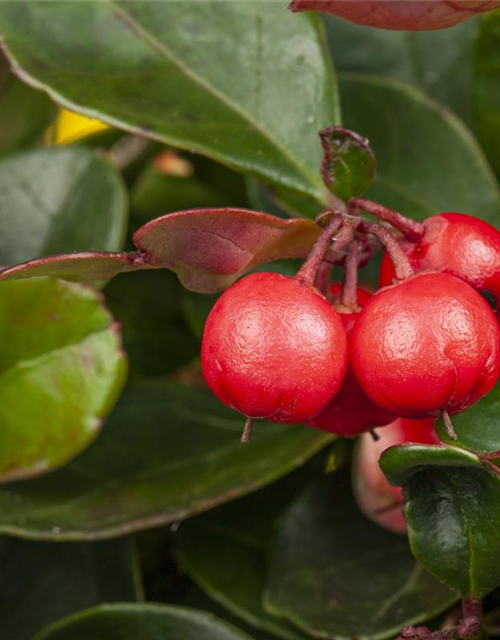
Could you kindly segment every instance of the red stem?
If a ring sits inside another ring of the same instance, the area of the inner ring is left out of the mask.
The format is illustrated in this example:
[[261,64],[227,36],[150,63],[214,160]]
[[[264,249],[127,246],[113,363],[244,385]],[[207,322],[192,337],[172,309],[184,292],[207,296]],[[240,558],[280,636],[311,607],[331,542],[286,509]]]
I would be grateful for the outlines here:
[[425,234],[425,228],[423,224],[413,220],[397,212],[375,202],[361,198],[353,198],[349,204],[349,209],[351,213],[356,213],[360,209],[374,216],[379,219],[389,223],[403,233],[410,241],[417,241]]
[[387,251],[392,262],[397,280],[406,280],[414,275],[413,269],[407,256],[401,248],[398,242],[391,232],[383,227],[378,223],[363,221],[362,225],[360,225],[360,229],[377,237],[384,246]]
[[357,295],[358,269],[361,250],[361,246],[360,242],[356,240],[351,245],[350,250],[345,263],[345,267],[344,278],[341,296],[341,304],[349,309],[355,310],[357,307]]
[[313,287],[316,276],[324,257],[333,237],[343,223],[341,215],[333,215],[315,244],[308,257],[299,270],[296,275],[297,280],[307,286]]

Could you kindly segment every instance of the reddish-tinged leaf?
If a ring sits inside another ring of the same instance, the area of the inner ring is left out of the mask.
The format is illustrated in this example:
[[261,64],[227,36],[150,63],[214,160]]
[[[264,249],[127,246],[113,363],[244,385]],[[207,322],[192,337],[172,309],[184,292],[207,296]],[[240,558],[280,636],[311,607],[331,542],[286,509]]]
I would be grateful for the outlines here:
[[283,258],[306,258],[320,231],[313,221],[306,219],[283,220],[274,216],[243,209],[224,208],[192,210],[167,215],[152,221],[140,228],[134,235],[134,244],[143,251],[148,264],[157,267],[167,267],[175,271],[186,288],[203,293],[217,292],[230,286],[239,276],[260,264]]
[[479,14],[500,7],[500,0],[477,0],[467,2],[463,0],[452,2],[445,0],[405,0],[401,1],[375,0],[293,0],[289,7],[293,12],[306,11],[313,11],[335,15],[354,23],[382,28],[409,31],[430,30],[447,28],[460,23]]
[[50,276],[75,281],[91,281],[108,279],[122,272],[151,268],[169,268],[176,272],[185,287],[194,291],[204,293],[218,292],[228,287],[242,274],[261,264],[284,258],[306,258],[321,230],[310,219],[294,219],[284,220],[271,215],[243,209],[218,208],[189,210],[166,215],[149,222],[136,232],[133,239],[139,251],[134,253],[91,252],[55,255],[8,267],[0,271],[0,281],[45,276]]
[[139,269],[148,268],[144,261],[139,253],[134,254],[106,252],[78,252],[69,254],[61,254],[45,257],[5,268],[0,271],[0,281],[13,280],[45,276],[50,276],[66,280],[78,282],[104,280],[111,278],[120,273]]

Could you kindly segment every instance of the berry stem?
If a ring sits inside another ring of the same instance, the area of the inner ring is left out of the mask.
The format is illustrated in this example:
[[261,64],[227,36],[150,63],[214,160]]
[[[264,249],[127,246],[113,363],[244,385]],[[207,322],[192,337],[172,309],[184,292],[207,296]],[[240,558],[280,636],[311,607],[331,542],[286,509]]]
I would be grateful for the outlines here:
[[373,201],[360,198],[353,198],[349,204],[349,209],[351,213],[357,213],[360,209],[372,215],[381,220],[387,222],[402,232],[408,240],[415,241],[421,239],[425,232],[425,228],[423,224],[413,220],[399,213]]
[[480,601],[473,599],[462,599],[462,618],[457,626],[449,628],[441,629],[433,632],[424,627],[418,627],[408,626],[404,627],[397,640],[467,640],[477,635],[483,629],[482,616],[482,607]]
[[397,280],[405,280],[413,276],[414,272],[410,262],[407,256],[401,248],[398,242],[388,229],[384,228],[378,223],[364,221],[360,226],[360,230],[370,233],[380,240],[389,255],[392,262]]
[[329,221],[315,244],[308,257],[299,270],[296,275],[297,280],[306,286],[313,287],[316,276],[324,257],[333,237],[344,223],[340,215],[334,215]]
[[345,266],[344,278],[341,295],[341,304],[349,309],[355,310],[357,307],[357,294],[358,272],[361,250],[361,246],[360,242],[356,240],[351,244],[349,253],[346,259]]
[[254,420],[252,418],[248,417],[247,417],[243,433],[241,437],[241,443],[245,444],[249,442],[250,440],[253,428],[253,424]]
[[458,436],[455,430],[447,410],[442,411],[442,417],[447,435],[452,440],[457,440]]

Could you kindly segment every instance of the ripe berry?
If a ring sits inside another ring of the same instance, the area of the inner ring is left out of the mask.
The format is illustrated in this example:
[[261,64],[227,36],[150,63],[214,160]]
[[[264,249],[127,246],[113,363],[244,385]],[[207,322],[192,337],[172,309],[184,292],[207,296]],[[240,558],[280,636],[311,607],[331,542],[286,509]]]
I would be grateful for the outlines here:
[[500,367],[500,330],[493,313],[484,299],[467,284],[455,277],[441,273],[429,272],[418,274],[399,284],[380,290],[366,305],[358,318],[351,335],[350,364],[362,388],[375,403],[401,417],[417,418],[434,417],[446,410],[450,415],[464,410],[490,391],[497,381]]
[[385,0],[294,0],[289,7],[293,11],[315,11],[332,14],[358,24],[382,28],[409,31],[442,29],[458,24],[480,13],[494,9],[500,6],[500,2],[496,0],[485,1],[475,0],[395,0],[391,1]]
[[[423,222],[425,232],[421,239],[415,242],[401,240],[401,246],[407,255],[415,271],[433,270],[448,273],[467,282],[483,295],[496,311],[500,302],[500,233],[493,227],[487,223],[471,216],[457,213],[444,213],[430,217]],[[394,272],[390,258],[386,253],[383,259],[380,272],[380,286],[390,285],[394,277]]]
[[316,415],[326,407],[341,386],[347,365],[347,337],[340,317],[330,304],[314,289],[292,278],[273,273],[256,273],[243,278],[227,290],[214,305],[205,325],[201,355],[203,372],[208,385],[221,401],[250,418],[264,418],[273,422],[292,423],[302,422]]
[[366,516],[377,524],[391,531],[402,533],[406,533],[406,523],[403,516],[402,507],[402,492],[401,488],[390,485],[379,465],[379,460],[383,451],[392,446],[407,443],[440,444],[434,429],[434,419],[422,420],[398,419],[384,428],[376,431],[379,438],[376,442],[369,434],[365,434],[361,437],[354,456],[352,481],[354,493],[359,508]]
[[[396,416],[374,404],[362,390],[353,374],[350,366],[348,366],[344,381],[339,392],[325,410],[306,424],[346,437],[354,437],[375,427],[386,425],[394,420]],[[346,331],[349,336],[360,311],[353,312],[343,311],[337,306]],[[357,288],[357,303],[360,308],[371,298],[371,294],[363,289]],[[334,283],[331,288],[332,294],[339,294],[342,286]]]

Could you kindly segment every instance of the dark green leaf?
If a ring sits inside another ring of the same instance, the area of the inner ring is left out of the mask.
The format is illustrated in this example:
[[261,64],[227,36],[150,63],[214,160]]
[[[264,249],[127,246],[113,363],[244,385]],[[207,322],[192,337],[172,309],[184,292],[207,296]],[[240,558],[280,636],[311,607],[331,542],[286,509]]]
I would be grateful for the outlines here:
[[324,16],[329,45],[336,68],[339,73],[351,73],[374,74],[409,83],[421,89],[438,102],[449,107],[468,124],[471,119],[471,102],[472,56],[474,39],[477,32],[479,19],[475,18],[449,29],[417,32],[408,32],[378,29],[370,29],[330,16]]
[[500,177],[500,12],[494,12],[481,18],[479,34],[476,40],[474,55],[473,95],[473,115],[479,139],[496,173]]
[[112,166],[88,148],[43,149],[16,154],[0,160],[0,264],[6,265],[26,261],[53,253],[88,250],[116,250],[122,248],[127,222],[127,208],[126,193],[121,179]]
[[[325,53],[326,44],[319,20],[309,16],[294,16],[286,12],[286,3],[206,1],[202,3],[119,1],[102,3],[18,2],[0,6],[0,32],[21,77],[44,89],[64,106],[142,135],[161,140],[176,147],[199,152],[241,170],[323,200],[324,194],[319,174],[320,152],[316,136],[318,130],[339,122],[336,84],[331,64]],[[230,61],[234,73],[228,73],[221,60]]]
[[0,481],[11,481],[41,474],[61,465],[85,449],[98,433],[103,420],[114,404],[123,386],[126,368],[119,335],[108,312],[102,305],[99,295],[91,288],[47,279],[40,279],[27,282],[6,283],[0,286],[0,339],[2,346],[0,357]]
[[248,635],[209,614],[192,609],[179,607],[148,604],[117,604],[98,607],[74,616],[53,625],[37,636],[34,640],[139,640],[220,640],[253,640]]
[[332,193],[345,202],[348,202],[351,198],[362,195],[371,184],[375,175],[376,161],[373,151],[368,140],[354,132],[340,127],[331,127],[320,132],[324,155],[321,172],[325,183]]
[[486,397],[482,398],[479,402],[460,414],[453,416],[452,420],[453,426],[458,436],[458,440],[453,441],[448,437],[442,420],[436,421],[436,427],[442,441],[479,453],[500,451],[500,385],[497,385]]
[[391,483],[403,487],[405,499],[405,514],[412,551],[420,563],[443,582],[466,597],[482,598],[500,583],[500,470],[489,463],[483,463],[473,454],[453,447],[439,446],[410,445],[399,447],[392,447],[381,455],[381,467]]
[[334,473],[303,493],[292,505],[282,518],[272,550],[270,573],[265,601],[268,611],[284,617],[314,636],[322,638],[371,639],[393,637],[405,624],[415,624],[429,618],[446,608],[457,598],[416,563],[410,551],[406,537],[390,533],[365,519],[357,509],[349,487],[349,479],[345,474]]
[[265,611],[262,604],[262,596],[266,583],[268,553],[274,526],[283,511],[313,474],[308,468],[302,468],[269,487],[183,523],[174,537],[177,558],[193,580],[215,600],[232,613],[254,627],[265,630],[284,640],[301,640],[306,637],[288,622],[279,620]]
[[12,153],[37,141],[48,127],[56,115],[56,107],[44,93],[33,90],[13,76],[8,70],[8,64],[5,58],[0,53],[0,156]]
[[[199,353],[200,347],[199,341],[189,329],[184,319],[181,302],[184,291],[173,273],[162,270],[154,270],[127,274],[117,277],[108,284],[105,290],[107,303],[117,321],[121,323],[124,345],[133,371],[156,375],[169,373],[188,363]],[[212,297],[199,294],[190,294],[203,299]]]
[[418,219],[443,211],[455,211],[477,216],[493,224],[497,223],[500,210],[500,191],[490,168],[476,141],[458,119],[442,107],[432,102],[417,90],[400,83],[377,78],[349,75],[342,78],[342,90],[343,110],[346,126],[369,138],[377,158],[377,175],[374,183],[367,193],[368,197]]
[[134,600],[136,596],[132,552],[128,541],[124,539],[98,543],[66,544],[29,542],[3,537],[0,541],[0,616],[2,620],[0,631],[0,640],[28,640],[47,625],[78,611],[106,602]]
[[48,275],[75,280],[95,280],[99,276],[110,277],[124,271],[153,268],[169,268],[175,271],[186,288],[203,293],[218,292],[230,286],[237,278],[261,264],[284,258],[305,258],[319,236],[320,229],[312,220],[302,219],[283,220],[274,216],[244,209],[226,208],[227,209],[197,209],[173,213],[148,222],[134,234],[133,240],[139,251],[131,254],[105,254],[91,253],[53,256],[45,259],[36,260],[0,271],[0,281]]
[[255,490],[298,467],[330,441],[331,435],[300,426],[287,426],[257,422],[250,444],[244,446],[239,443],[245,418],[225,407],[210,392],[159,380],[130,383],[95,444],[74,462],[57,472],[33,481],[8,485],[0,489],[0,531],[32,538],[55,539],[100,539],[179,520]]

